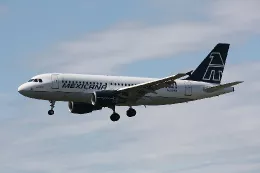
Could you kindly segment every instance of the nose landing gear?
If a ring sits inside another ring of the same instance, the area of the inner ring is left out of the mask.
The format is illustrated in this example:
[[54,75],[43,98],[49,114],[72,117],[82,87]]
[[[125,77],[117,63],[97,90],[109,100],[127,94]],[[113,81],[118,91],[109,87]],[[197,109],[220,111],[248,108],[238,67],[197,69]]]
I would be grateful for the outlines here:
[[51,100],[53,101],[50,101],[51,105],[50,104],[51,108],[48,112],[49,115],[53,115],[54,114],[54,110],[53,110],[55,106],[55,101]]
[[53,115],[54,114],[54,110],[49,110],[48,113],[49,115]]

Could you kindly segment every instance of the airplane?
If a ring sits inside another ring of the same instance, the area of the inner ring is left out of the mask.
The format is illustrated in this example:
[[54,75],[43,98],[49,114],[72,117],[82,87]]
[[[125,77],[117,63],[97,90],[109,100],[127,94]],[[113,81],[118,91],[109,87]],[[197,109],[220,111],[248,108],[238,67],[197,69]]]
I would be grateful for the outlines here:
[[221,84],[222,75],[223,73],[230,44],[226,43],[218,43],[197,68],[186,73],[180,73],[160,79],[154,78],[133,77],[121,76],[97,75],[73,74],[55,73],[41,74],[33,77],[27,82],[18,87],[18,92],[24,96],[35,99],[46,100],[50,102],[51,109],[47,113],[52,116],[54,113],[55,102],[59,101],[68,102],[69,111],[74,114],[85,114],[105,108],[109,108],[113,110],[113,112],[109,119],[114,122],[120,120],[120,115],[115,111],[116,106],[126,106],[130,108],[125,112],[128,117],[134,117],[136,114],[136,110],[132,107],[137,106],[145,106],[168,105],[193,101],[217,96],[229,93],[234,92],[234,86],[243,82],[244,81],[239,81],[223,84]]

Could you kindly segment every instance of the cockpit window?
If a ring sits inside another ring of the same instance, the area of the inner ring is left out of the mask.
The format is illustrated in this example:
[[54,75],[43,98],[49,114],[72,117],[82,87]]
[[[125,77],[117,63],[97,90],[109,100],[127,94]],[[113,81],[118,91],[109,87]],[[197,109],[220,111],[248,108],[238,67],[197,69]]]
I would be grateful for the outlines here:
[[27,82],[38,82],[42,83],[44,81],[41,79],[31,79]]

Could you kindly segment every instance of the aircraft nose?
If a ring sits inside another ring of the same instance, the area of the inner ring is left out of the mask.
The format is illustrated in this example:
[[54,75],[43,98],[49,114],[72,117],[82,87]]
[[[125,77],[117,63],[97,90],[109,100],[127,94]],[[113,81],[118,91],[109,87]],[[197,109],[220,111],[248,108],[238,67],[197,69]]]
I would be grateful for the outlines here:
[[24,84],[18,87],[18,91],[21,95],[25,95],[26,90],[27,90],[25,85]]

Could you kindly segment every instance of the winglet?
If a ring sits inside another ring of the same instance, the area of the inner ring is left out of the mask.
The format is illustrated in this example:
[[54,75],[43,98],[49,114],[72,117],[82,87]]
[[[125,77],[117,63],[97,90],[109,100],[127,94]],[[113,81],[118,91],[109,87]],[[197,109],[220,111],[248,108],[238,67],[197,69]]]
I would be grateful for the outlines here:
[[188,75],[190,77],[191,77],[193,70],[190,71],[185,74]]

